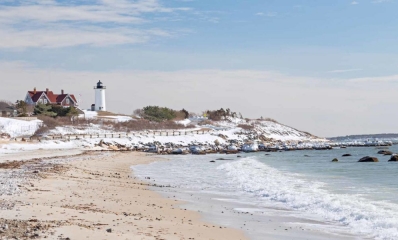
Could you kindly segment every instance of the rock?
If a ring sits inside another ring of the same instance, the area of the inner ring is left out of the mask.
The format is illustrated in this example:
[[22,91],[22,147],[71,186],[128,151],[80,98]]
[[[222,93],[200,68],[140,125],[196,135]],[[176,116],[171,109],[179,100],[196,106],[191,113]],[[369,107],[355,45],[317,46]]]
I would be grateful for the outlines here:
[[342,157],[346,157],[353,156],[351,154],[343,154]]
[[229,159],[219,158],[215,160],[225,161],[229,160],[233,160],[234,159]]
[[216,162],[213,160],[209,162],[214,163]]
[[304,155],[304,157],[311,157],[308,155]]
[[390,162],[398,162],[398,155],[395,155],[391,156],[391,157],[389,161]]
[[239,156],[238,154],[237,158],[241,158],[240,154]]
[[336,158],[332,160],[332,162],[336,162],[340,161]]
[[372,157],[367,156],[362,158],[357,162],[379,162],[379,160],[377,158],[373,157]]
[[379,154],[388,155],[392,155],[392,152],[385,150],[381,150],[377,153]]
[[112,229],[108,229],[106,230],[108,233],[112,233]]

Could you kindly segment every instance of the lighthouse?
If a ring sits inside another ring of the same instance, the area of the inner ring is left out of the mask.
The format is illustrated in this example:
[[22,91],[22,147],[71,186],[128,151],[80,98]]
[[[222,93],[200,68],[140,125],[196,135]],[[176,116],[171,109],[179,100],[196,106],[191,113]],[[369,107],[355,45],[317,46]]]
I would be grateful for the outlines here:
[[100,80],[94,88],[95,90],[95,111],[106,111],[106,98],[105,96],[106,88]]

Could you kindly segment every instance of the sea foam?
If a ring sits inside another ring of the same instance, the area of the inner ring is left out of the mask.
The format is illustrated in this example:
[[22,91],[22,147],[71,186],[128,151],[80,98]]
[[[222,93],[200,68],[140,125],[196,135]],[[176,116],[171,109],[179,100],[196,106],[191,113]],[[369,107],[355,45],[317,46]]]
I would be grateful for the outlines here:
[[219,166],[218,170],[225,171],[229,179],[229,184],[236,186],[237,190],[243,191],[252,195],[257,199],[261,199],[265,202],[269,202],[277,204],[281,204],[287,208],[294,210],[299,214],[302,213],[333,222],[336,224],[347,226],[350,230],[352,234],[378,239],[398,239],[398,206],[395,204],[367,199],[363,196],[359,195],[337,194],[328,191],[327,184],[321,181],[308,181],[299,175],[283,172],[268,166],[255,159],[248,158],[237,161],[225,163]]

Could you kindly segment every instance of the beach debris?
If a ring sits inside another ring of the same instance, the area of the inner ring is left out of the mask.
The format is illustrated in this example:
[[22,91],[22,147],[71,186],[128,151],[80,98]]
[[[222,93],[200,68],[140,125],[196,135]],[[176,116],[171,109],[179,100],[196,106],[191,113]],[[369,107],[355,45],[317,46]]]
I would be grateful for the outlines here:
[[331,161],[334,162],[338,162],[340,161],[336,158],[335,158]]
[[378,158],[367,156],[362,158],[357,162],[379,162]]
[[112,229],[110,228],[106,230],[108,233],[112,233]]

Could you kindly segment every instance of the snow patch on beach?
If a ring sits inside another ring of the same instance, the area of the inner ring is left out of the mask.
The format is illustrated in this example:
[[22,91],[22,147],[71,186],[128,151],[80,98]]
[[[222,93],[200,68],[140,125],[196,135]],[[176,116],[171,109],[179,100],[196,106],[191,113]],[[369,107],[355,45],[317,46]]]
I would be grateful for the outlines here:
[[1,118],[0,116],[0,133],[5,133],[10,134],[11,137],[28,136],[29,136],[33,135],[40,126],[40,124],[43,122],[40,120],[26,121],[9,118]]

